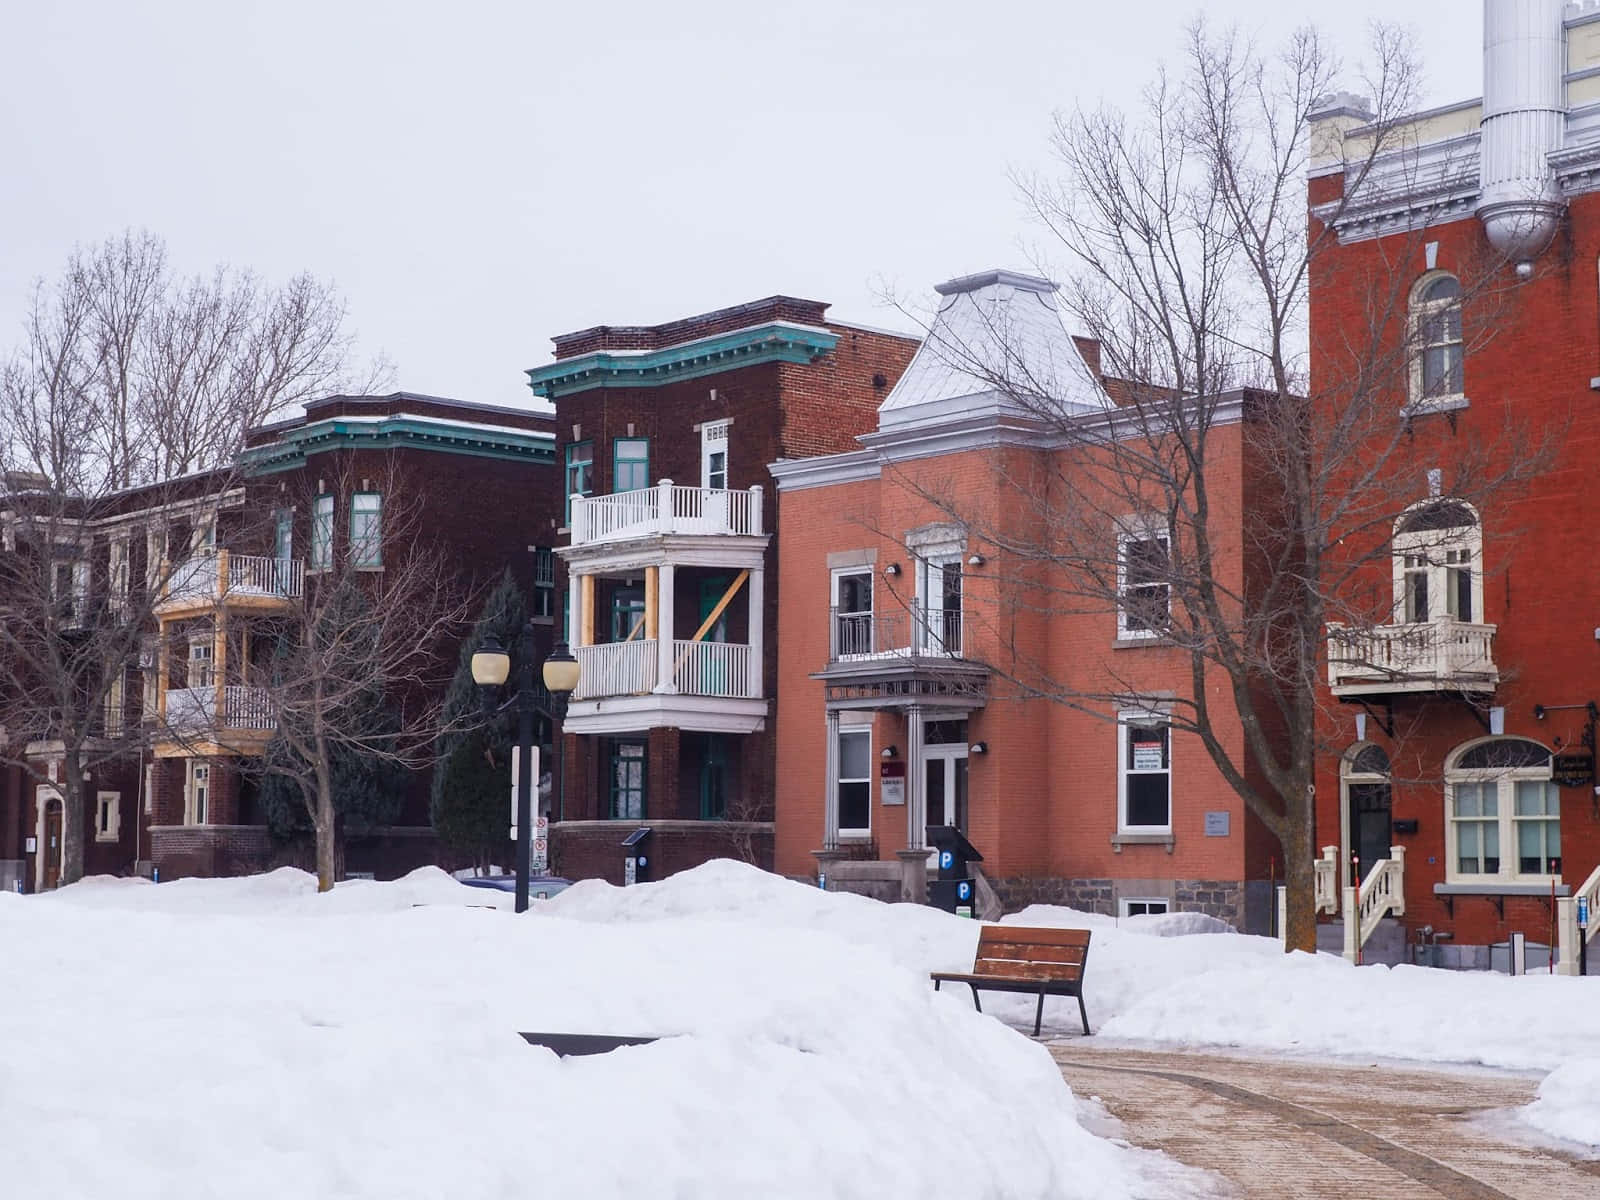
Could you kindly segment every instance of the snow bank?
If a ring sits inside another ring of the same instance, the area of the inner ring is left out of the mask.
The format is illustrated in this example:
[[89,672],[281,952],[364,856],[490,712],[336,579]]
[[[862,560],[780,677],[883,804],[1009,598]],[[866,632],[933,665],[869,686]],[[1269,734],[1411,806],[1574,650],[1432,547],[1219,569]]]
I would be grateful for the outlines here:
[[[430,870],[393,884],[349,884],[319,898],[309,875],[286,870],[251,879],[146,885],[100,880],[0,904],[8,983],[0,992],[0,1129],[6,1130],[8,1189],[20,1195],[59,1191],[66,1168],[72,1194],[137,1196],[808,1196],[1108,1197],[1197,1194],[1207,1183],[1172,1163],[1092,1135],[1079,1124],[1073,1096],[1043,1048],[928,985],[920,963],[970,950],[975,926],[931,911],[833,896],[731,864],[718,864],[627,891],[582,884],[524,917],[473,907],[499,898]],[[661,1042],[567,1061],[521,1042],[518,1030],[661,1035]]]
[[1517,1113],[1529,1125],[1549,1136],[1600,1150],[1600,1057],[1574,1060],[1557,1068],[1541,1083],[1536,1099]]

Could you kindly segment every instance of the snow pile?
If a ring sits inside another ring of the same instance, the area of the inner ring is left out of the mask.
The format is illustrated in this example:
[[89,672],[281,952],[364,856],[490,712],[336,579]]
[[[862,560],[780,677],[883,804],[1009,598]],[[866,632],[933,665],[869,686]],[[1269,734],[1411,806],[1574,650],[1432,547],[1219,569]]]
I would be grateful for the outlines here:
[[1517,1112],[1524,1121],[1546,1135],[1600,1149],[1600,1057],[1575,1060],[1557,1068],[1541,1084],[1535,1101]]
[[[395,884],[352,883],[319,898],[310,877],[289,870],[245,880],[142,884],[97,879],[46,897],[4,897],[0,913],[8,985],[0,991],[0,1028],[13,1032],[0,1059],[0,1129],[6,1130],[8,1194],[59,1192],[65,1169],[72,1194],[142,1196],[832,1196],[1119,1197],[1197,1194],[1208,1183],[1171,1162],[1089,1134],[1049,1053],[950,994],[935,995],[914,962],[971,952],[974,925],[925,910],[831,896],[746,868],[720,864],[627,891],[586,884],[522,917],[477,907],[498,897],[426,870]],[[657,1043],[567,1061],[520,1041],[518,1030],[661,1035]]]

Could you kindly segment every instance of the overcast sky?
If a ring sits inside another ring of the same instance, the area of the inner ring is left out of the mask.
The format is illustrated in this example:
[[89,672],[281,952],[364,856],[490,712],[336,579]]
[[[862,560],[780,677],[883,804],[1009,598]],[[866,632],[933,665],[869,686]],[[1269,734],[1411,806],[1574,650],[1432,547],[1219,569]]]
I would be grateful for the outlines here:
[[1411,22],[1425,50],[1429,105],[1479,94],[1481,6],[1471,0],[1356,0],[1313,5],[1274,0],[1096,0],[848,0],[785,4],[754,0],[506,0],[146,3],[6,3],[0,21],[6,50],[0,93],[0,347],[14,345],[29,281],[55,271],[70,248],[134,226],[162,234],[178,268],[246,265],[275,280],[305,268],[342,289],[364,349],[394,359],[400,387],[500,405],[527,401],[523,369],[550,361],[550,335],[601,323],[650,323],[781,292],[832,302],[834,317],[903,328],[908,322],[877,302],[883,285],[920,298],[939,280],[992,265],[1027,265],[1021,246],[1033,238],[1007,173],[1046,166],[1050,112],[1077,104],[1133,103],[1158,59],[1175,56],[1183,24],[1200,9],[1274,41],[1299,22],[1315,20],[1353,64],[1363,56],[1373,17]]

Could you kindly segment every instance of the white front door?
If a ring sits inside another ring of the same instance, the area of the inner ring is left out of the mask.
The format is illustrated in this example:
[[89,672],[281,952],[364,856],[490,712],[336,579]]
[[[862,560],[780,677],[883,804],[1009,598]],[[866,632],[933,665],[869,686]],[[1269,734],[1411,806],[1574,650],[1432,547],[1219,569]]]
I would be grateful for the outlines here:
[[968,747],[963,745],[925,745],[923,752],[924,759],[922,777],[925,819],[928,826],[943,825],[954,826],[965,833],[967,810]]

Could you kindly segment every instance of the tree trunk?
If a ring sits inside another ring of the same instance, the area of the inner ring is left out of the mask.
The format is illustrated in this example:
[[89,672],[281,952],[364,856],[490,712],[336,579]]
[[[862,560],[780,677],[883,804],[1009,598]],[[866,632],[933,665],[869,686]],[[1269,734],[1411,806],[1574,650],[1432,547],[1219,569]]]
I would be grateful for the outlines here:
[[331,773],[320,763],[316,772],[317,792],[317,808],[314,818],[319,893],[332,891],[336,880],[336,834],[331,779]]
[[74,756],[66,755],[63,762],[61,873],[59,883],[63,885],[74,883],[83,878],[85,847],[84,790],[81,769]]
[[1285,931],[1285,949],[1315,953],[1317,941],[1315,898],[1314,835],[1309,802],[1289,806],[1287,835],[1284,840],[1286,902]]

